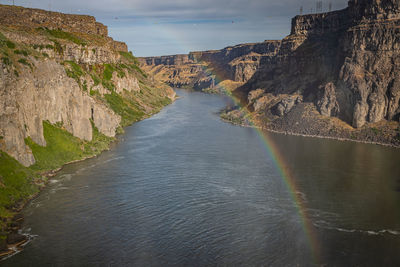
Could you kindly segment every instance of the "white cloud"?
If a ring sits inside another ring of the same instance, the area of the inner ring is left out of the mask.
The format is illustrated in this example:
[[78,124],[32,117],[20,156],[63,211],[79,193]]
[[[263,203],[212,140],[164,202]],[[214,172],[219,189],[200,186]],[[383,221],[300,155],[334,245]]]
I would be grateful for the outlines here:
[[[261,41],[265,39],[280,39],[289,33],[291,17],[298,14],[301,5],[305,13],[315,9],[315,0],[309,0],[176,0],[67,0],[15,0],[16,4],[28,7],[33,7],[68,13],[88,14],[95,16],[97,20],[109,26],[110,35],[119,40],[127,42],[130,49],[140,56],[183,53],[195,50],[215,49],[239,43]],[[332,0],[333,9],[345,8],[347,0]],[[0,0],[1,4],[10,4],[10,0]],[[324,7],[326,11],[329,0],[324,0]]]

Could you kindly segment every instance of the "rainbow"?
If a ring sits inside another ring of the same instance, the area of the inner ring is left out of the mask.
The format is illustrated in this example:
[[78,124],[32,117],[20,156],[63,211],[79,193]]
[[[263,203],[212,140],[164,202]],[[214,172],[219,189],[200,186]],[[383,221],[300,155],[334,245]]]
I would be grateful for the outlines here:
[[[228,93],[227,95],[231,98],[235,105],[239,107],[241,111],[245,113],[245,117],[249,117],[248,124],[255,130],[263,144],[269,156],[272,160],[287,188],[294,203],[301,221],[303,230],[308,239],[314,263],[321,263],[320,258],[320,247],[317,236],[313,230],[314,228],[311,220],[308,215],[307,208],[304,203],[299,194],[300,190],[298,188],[295,175],[292,173],[280,151],[270,136],[270,133],[257,126],[252,118],[252,114],[246,106],[242,105],[240,101],[232,94]],[[220,75],[211,71],[203,66],[203,70],[207,75],[215,77],[215,82],[221,91],[225,92],[229,92],[229,90],[220,84],[222,80]]]

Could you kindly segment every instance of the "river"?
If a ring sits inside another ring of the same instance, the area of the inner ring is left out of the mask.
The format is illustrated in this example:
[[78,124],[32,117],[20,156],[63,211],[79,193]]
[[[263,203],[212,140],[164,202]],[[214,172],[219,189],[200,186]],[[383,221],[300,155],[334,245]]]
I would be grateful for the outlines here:
[[288,178],[284,176],[268,150],[265,142],[255,129],[237,126],[221,121],[217,112],[231,102],[227,97],[177,90],[181,98],[157,115],[126,128],[126,132],[112,148],[98,157],[64,167],[41,194],[23,212],[25,219],[23,231],[34,237],[23,251],[1,263],[6,266],[270,266],[395,266],[400,264],[400,150],[382,146],[267,133],[269,144],[273,143],[280,155],[279,164],[285,168]]

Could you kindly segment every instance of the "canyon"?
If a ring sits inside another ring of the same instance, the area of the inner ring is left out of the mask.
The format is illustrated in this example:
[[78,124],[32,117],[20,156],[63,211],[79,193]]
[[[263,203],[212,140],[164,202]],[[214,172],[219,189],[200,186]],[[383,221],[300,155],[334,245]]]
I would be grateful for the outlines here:
[[247,125],[250,112],[253,123],[259,127],[280,132],[345,139],[400,146],[400,88],[399,79],[400,56],[399,52],[400,24],[400,9],[397,1],[358,1],[352,0],[346,9],[332,12],[297,16],[292,19],[292,28],[290,34],[282,40],[264,42],[253,44],[244,44],[213,51],[192,52],[187,55],[168,56],[139,59],[144,69],[154,74],[161,80],[175,87],[186,86],[205,91],[215,88],[219,91],[228,91],[241,100],[242,108],[229,109],[222,113],[224,119]]
[[187,88],[206,92],[227,94],[237,101],[220,112],[221,119],[237,124],[283,133],[367,142],[400,147],[400,52],[400,2],[393,0],[350,0],[347,9],[332,12],[297,16],[292,19],[291,33],[282,40],[274,40],[230,46],[220,50],[196,51],[187,54],[156,57],[136,58],[128,49],[127,45],[108,36],[108,28],[91,16],[66,14],[0,4],[0,257],[11,255],[27,238],[19,233],[23,218],[18,213],[26,203],[40,192],[53,174],[66,164],[95,156],[107,149],[126,126],[155,114],[176,99],[172,88]]

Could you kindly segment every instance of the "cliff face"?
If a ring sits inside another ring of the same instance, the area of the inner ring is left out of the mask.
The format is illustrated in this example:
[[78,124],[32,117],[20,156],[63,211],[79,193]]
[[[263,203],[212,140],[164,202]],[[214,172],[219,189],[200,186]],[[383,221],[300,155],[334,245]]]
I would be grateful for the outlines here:
[[191,87],[197,90],[212,88],[221,81],[228,80],[239,85],[249,80],[259,67],[262,61],[268,61],[278,53],[281,41],[266,41],[262,43],[243,44],[218,50],[192,52],[187,55],[177,55],[157,57],[139,58],[144,69],[156,74],[157,78],[169,84],[174,87]]
[[[34,9],[0,5],[0,137],[0,149],[16,159],[26,167],[35,163],[35,158],[30,147],[25,143],[28,137],[41,146],[46,146],[43,130],[43,121],[61,124],[63,128],[74,136],[87,141],[92,141],[92,124],[104,135],[110,137],[115,136],[117,128],[134,118],[124,119],[125,114],[118,109],[115,98],[123,104],[124,97],[138,103],[133,111],[148,113],[159,108],[134,96],[136,92],[146,93],[152,85],[146,74],[141,71],[136,60],[127,50],[126,44],[112,40],[107,34],[107,27],[95,21],[93,16],[70,15]],[[155,93],[161,100],[168,97],[173,98],[173,91],[165,88]]]
[[394,1],[350,1],[347,9],[330,13],[301,16],[293,18],[291,35],[284,39],[279,53],[274,62],[262,65],[246,86],[240,89],[245,93],[261,87],[266,93],[279,94],[301,94],[306,101],[314,103],[321,114],[325,116],[333,116],[345,121],[358,128],[368,123],[374,123],[384,120],[399,120],[399,87],[398,83],[399,53],[399,28],[400,24],[398,3]]
[[31,61],[36,67],[31,71],[28,66],[21,70],[18,78],[7,73],[7,69],[0,68],[1,85],[0,98],[0,134],[3,138],[0,148],[26,166],[34,164],[35,159],[30,149],[25,143],[25,138],[31,137],[34,142],[42,146],[47,146],[43,134],[43,121],[48,121],[53,124],[62,122],[66,130],[82,140],[92,141],[92,126],[90,120],[91,118],[99,131],[108,136],[113,137],[120,122],[120,117],[116,114],[103,103],[92,98],[87,93],[83,92],[75,80],[67,76],[64,67],[52,60],[40,61]]
[[107,42],[109,47],[119,51],[127,51],[126,43],[115,41],[108,36],[108,28],[101,23],[97,22],[93,16],[83,15],[64,14],[57,12],[51,12],[43,10],[26,8],[15,6],[9,6],[1,5],[0,14],[0,25],[15,27],[35,29],[41,27],[45,27],[49,29],[58,30],[58,29],[66,32],[79,33],[83,34],[100,36]]

